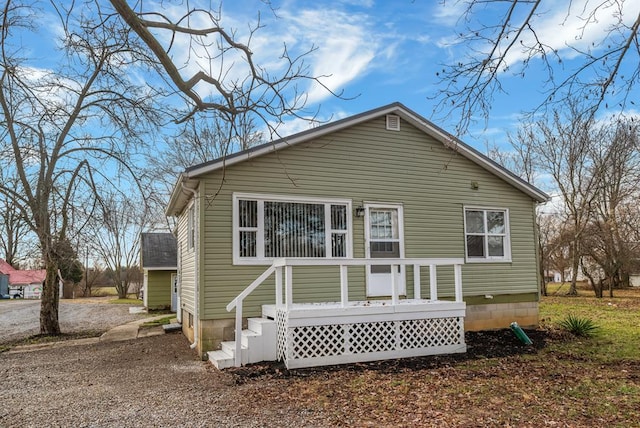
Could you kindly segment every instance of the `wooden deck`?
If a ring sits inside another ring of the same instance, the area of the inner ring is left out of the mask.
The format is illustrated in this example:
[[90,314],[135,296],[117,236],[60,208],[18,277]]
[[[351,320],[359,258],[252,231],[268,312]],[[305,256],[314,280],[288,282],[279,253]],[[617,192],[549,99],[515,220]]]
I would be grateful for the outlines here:
[[[276,349],[277,359],[283,361],[288,368],[295,368],[339,364],[428,355],[467,352],[464,337],[464,321],[466,306],[462,298],[461,259],[277,259],[271,266],[231,302],[227,306],[227,311],[236,310],[236,340],[228,345],[236,366],[242,365],[242,308],[243,300],[269,277],[275,275],[275,304],[265,304],[262,308],[263,317],[276,320]],[[347,271],[350,266],[368,266],[389,264],[393,273],[397,266],[412,265],[414,274],[414,299],[403,299],[399,294],[399,288],[394,275],[390,275],[391,299],[384,300],[349,301],[349,288]],[[293,268],[297,266],[335,266],[340,272],[340,300],[335,302],[297,303],[293,301]],[[439,300],[436,276],[436,266],[453,266],[455,301]],[[430,272],[429,299],[421,298],[420,271],[421,266],[427,266]]]
[[278,308],[274,305],[263,305],[263,316],[275,319],[277,326],[277,356],[289,368],[295,368],[361,362],[439,354],[467,352],[464,340],[464,319],[466,307],[464,302],[436,301],[408,299],[398,301],[395,305],[388,301],[349,302],[349,307],[342,307],[341,302],[314,304],[295,304],[288,308]]

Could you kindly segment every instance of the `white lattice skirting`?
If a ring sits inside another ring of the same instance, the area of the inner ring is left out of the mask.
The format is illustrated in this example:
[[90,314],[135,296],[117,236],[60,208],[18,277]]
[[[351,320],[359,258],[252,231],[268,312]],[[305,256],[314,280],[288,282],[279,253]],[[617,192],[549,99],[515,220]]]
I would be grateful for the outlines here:
[[409,319],[398,319],[398,313],[361,317],[362,321],[353,322],[353,317],[348,317],[351,322],[341,323],[339,317],[322,317],[290,318],[285,310],[278,310],[276,314],[278,342],[277,346],[278,358],[289,368],[307,367],[429,355],[466,352],[466,345],[464,341],[464,308],[453,316],[450,310],[447,317],[438,317],[438,313],[431,314],[431,318],[423,313],[409,313],[404,315]]

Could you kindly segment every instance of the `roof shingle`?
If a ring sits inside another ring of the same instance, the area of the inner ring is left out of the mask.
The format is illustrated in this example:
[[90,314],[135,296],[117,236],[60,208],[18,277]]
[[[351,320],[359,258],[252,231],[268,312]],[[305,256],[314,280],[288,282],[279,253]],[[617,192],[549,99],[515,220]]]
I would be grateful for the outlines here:
[[156,269],[160,268],[177,269],[177,241],[174,235],[170,233],[141,233],[142,269]]

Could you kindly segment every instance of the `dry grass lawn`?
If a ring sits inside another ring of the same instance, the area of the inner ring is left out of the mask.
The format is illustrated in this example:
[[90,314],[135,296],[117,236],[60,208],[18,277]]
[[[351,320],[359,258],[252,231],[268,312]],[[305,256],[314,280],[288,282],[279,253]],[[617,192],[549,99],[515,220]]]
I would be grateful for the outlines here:
[[[529,332],[535,343],[533,347],[524,347],[507,331],[467,336],[471,351],[466,356],[433,357],[288,372],[281,367],[267,365],[236,369],[235,378],[249,396],[261,396],[261,406],[280,406],[285,403],[301,412],[325,415],[327,426],[480,426],[554,427],[640,426],[640,289],[617,291],[614,298],[595,299],[586,292],[579,297],[567,297],[560,294],[543,298],[540,306],[542,329]],[[558,322],[570,313],[592,319],[600,327],[596,336],[587,339],[574,337],[558,329]]]

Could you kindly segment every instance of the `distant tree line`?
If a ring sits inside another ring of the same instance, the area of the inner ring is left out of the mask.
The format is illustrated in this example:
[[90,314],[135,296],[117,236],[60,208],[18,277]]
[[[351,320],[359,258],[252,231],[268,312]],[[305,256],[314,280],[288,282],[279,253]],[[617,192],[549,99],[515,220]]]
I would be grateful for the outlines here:
[[541,272],[558,271],[571,282],[568,294],[577,294],[576,281],[580,276],[587,279],[597,297],[602,297],[605,290],[612,296],[614,289],[628,285],[630,274],[640,273],[640,129],[638,117],[619,115],[597,120],[581,106],[579,101],[571,100],[564,107],[553,111],[552,115],[532,123],[523,124],[515,135],[510,136],[512,151],[489,150],[489,155],[529,181],[549,190],[555,196],[553,201],[541,207],[538,214]]

